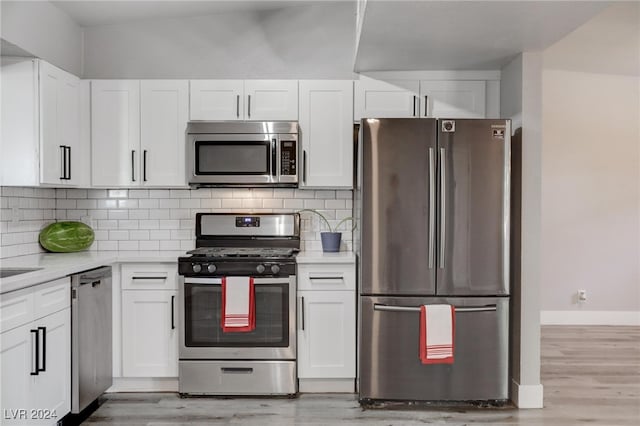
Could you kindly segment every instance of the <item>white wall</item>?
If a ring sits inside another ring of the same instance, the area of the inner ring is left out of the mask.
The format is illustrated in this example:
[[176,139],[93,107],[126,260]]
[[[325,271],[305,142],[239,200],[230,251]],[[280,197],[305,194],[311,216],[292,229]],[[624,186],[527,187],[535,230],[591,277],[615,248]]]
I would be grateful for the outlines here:
[[0,28],[0,37],[37,57],[41,58],[73,74],[80,76],[82,72],[82,29],[69,16],[47,1],[7,1],[3,0],[0,4],[1,23]]
[[523,64],[522,53],[516,57],[508,64],[502,68],[501,72],[500,87],[500,117],[512,119],[512,129],[514,130],[522,126],[522,80]]
[[270,11],[229,13],[196,17],[135,22],[86,28],[84,52],[85,66],[84,78],[266,78],[352,78],[352,60],[355,30],[355,4],[331,3],[316,5],[305,5]]
[[[640,316],[640,6],[637,2],[613,6],[544,52],[543,93],[543,142],[541,308],[544,322],[615,322],[623,318],[615,313],[609,318],[601,313],[595,317],[588,311],[622,311],[628,313],[626,323],[638,321]],[[578,289],[587,289],[588,300],[584,303],[577,303],[576,293]]]

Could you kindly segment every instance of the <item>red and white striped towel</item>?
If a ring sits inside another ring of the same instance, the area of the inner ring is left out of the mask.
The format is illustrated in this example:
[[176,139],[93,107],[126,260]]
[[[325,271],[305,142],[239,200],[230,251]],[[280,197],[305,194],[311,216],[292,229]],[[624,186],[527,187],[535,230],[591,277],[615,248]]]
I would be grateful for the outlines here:
[[420,309],[420,335],[419,339],[420,351],[420,359],[423,364],[453,364],[454,358],[455,316],[455,307],[450,305],[423,305]]
[[224,332],[249,332],[255,330],[255,306],[254,283],[253,278],[249,277],[224,277],[222,280],[222,307],[221,326]]

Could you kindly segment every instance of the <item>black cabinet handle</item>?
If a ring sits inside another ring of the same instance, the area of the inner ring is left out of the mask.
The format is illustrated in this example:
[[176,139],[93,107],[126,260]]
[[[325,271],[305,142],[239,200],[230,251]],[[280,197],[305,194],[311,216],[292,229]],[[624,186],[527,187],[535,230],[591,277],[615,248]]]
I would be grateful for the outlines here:
[[252,117],[251,116],[251,95],[248,95],[248,108],[247,110],[248,114],[248,118]]
[[238,119],[239,117],[239,107],[240,95],[237,95],[236,104],[236,113]]
[[132,150],[131,153],[131,170],[132,182],[134,182],[136,181],[135,176],[135,150]]
[[42,368],[38,368],[38,372],[42,372],[46,371],[46,327],[37,327],[39,328],[37,329],[42,331]]
[[301,328],[303,332],[305,329],[305,311],[304,296],[302,296],[301,299],[302,317],[302,321]]
[[66,148],[64,145],[60,145],[62,157],[61,155],[62,166],[61,169],[62,176],[60,176],[61,181],[66,179],[66,172],[67,168],[66,163]]
[[303,183],[306,184],[307,166],[307,155],[306,150],[303,150]]
[[36,329],[31,329],[30,332],[31,333],[35,334],[35,352],[34,350],[35,358],[35,371],[31,371],[29,375],[38,375],[40,370],[39,371],[38,365],[39,367],[39,331]]
[[414,94],[413,99],[413,115],[415,118],[416,114],[416,97]]
[[171,328],[172,330],[175,329],[175,322],[174,309],[175,295],[172,295],[171,298]]
[[147,150],[143,150],[143,181],[146,182],[147,180],[146,174],[147,162]]
[[424,116],[427,117],[428,115],[428,97],[429,96],[425,95],[425,103],[424,110],[425,108]]
[[67,163],[68,173],[66,177],[67,180],[71,180],[71,167],[72,169],[71,162],[71,146],[67,146],[68,154]]

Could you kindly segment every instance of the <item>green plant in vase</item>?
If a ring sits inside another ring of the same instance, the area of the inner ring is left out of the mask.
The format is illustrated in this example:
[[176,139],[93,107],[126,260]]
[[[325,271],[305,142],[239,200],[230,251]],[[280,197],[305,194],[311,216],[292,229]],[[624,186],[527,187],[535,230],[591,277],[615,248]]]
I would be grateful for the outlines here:
[[356,225],[353,217],[349,217],[343,218],[333,229],[326,216],[319,211],[314,209],[304,209],[299,211],[299,213],[308,212],[318,215],[327,227],[328,231],[324,232],[321,231],[321,239],[322,247],[324,252],[336,252],[340,251],[341,236],[342,232],[338,231],[339,227],[350,220],[353,224],[351,231],[355,230]]

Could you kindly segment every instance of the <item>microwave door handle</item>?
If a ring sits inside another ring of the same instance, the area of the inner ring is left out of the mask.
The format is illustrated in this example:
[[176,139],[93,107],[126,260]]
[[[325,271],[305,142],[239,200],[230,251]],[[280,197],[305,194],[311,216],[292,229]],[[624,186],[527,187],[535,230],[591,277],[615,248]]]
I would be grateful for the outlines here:
[[274,178],[273,181],[276,181],[277,173],[277,140],[276,138],[272,138],[271,143],[271,166],[270,164],[271,172],[271,176]]

